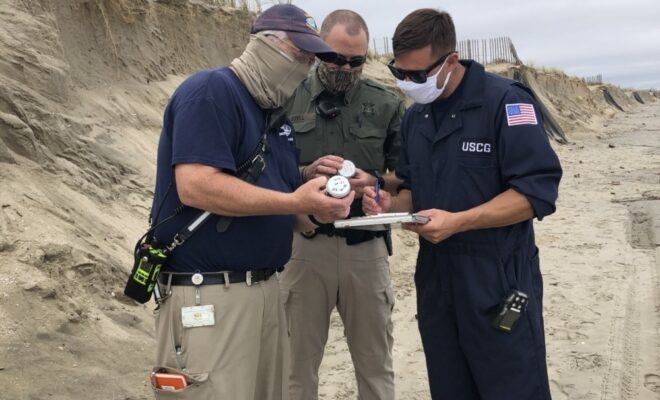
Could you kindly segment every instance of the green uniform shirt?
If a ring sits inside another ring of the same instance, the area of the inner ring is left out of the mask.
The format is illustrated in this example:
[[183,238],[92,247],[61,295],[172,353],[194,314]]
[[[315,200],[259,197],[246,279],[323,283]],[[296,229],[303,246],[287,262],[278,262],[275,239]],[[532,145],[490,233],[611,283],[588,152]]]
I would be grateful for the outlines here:
[[[400,148],[400,122],[405,110],[402,100],[396,95],[382,86],[368,79],[362,79],[348,92],[343,95],[333,97],[324,89],[315,69],[296,90],[286,107],[290,119],[294,126],[297,144],[301,151],[300,161],[302,165],[308,165],[320,157],[327,155],[337,155],[354,162],[357,167],[368,172],[375,170],[383,172],[387,170],[393,171],[396,165]],[[329,120],[318,113],[317,106],[319,100],[328,101],[339,108],[341,114]]]

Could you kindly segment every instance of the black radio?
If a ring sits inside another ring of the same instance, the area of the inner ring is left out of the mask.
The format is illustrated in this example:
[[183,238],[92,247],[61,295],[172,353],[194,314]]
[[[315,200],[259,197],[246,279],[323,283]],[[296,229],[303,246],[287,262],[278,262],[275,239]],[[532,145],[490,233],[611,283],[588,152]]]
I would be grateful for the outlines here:
[[504,299],[501,304],[498,312],[493,321],[493,326],[497,329],[504,332],[510,332],[513,328],[514,325],[526,308],[528,301],[528,296],[523,292],[516,290],[511,290]]
[[327,100],[319,100],[316,109],[317,113],[322,117],[326,119],[333,119],[341,114],[341,109],[336,105],[332,102]]

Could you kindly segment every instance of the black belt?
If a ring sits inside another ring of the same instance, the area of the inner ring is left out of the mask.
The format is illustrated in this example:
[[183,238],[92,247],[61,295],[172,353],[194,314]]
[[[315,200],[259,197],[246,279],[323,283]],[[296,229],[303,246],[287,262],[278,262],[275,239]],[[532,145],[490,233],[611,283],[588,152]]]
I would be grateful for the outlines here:
[[390,256],[393,254],[393,250],[391,236],[391,230],[377,231],[372,231],[353,229],[340,229],[334,228],[334,225],[330,224],[325,224],[315,230],[311,234],[301,233],[302,236],[307,239],[312,239],[319,234],[325,235],[331,237],[336,236],[345,238],[347,245],[355,245],[369,241],[376,238],[384,238],[387,249]]
[[312,235],[302,235],[307,238],[311,238],[318,234],[325,235],[331,237],[335,236],[344,238],[359,237],[358,242],[368,241],[372,239],[386,236],[388,232],[387,230],[381,231],[374,231],[355,229],[351,229],[335,228],[332,226],[329,228],[324,227],[317,228]]
[[319,230],[318,233],[326,235],[330,237],[335,236],[345,238],[347,237],[348,231],[347,229],[339,228],[334,228],[334,229],[327,231],[323,231]]
[[[203,277],[202,285],[226,284],[226,276],[228,279],[228,283],[238,283],[247,282],[251,284],[267,280],[280,269],[273,268],[269,269],[262,269],[250,271],[234,271],[222,272],[200,273]],[[170,284],[173,286],[195,286],[192,280],[194,273],[163,272],[159,277],[159,282],[163,285],[167,285],[171,275],[171,280]]]

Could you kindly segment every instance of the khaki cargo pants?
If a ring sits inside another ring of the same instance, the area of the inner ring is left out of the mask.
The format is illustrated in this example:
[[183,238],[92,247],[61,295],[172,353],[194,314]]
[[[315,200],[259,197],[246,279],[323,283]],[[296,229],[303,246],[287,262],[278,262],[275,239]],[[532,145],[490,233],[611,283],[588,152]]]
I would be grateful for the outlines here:
[[[207,327],[182,328],[181,308],[195,305],[195,286],[172,286],[172,296],[155,312],[157,341],[156,365],[185,373],[192,384],[178,393],[156,391],[156,399],[217,400],[278,400],[287,399],[288,363],[289,352],[284,313],[281,303],[278,279],[275,274],[266,281],[255,283],[248,287],[246,283],[234,283],[226,287],[222,285],[204,285],[200,287],[201,305],[214,304],[216,325]],[[178,346],[181,354],[175,353]]]
[[360,400],[394,400],[394,376],[392,363],[393,329],[391,317],[394,304],[394,298],[391,286],[387,250],[383,237],[351,246],[346,245],[345,238],[328,236],[319,234],[310,240],[295,233],[292,257],[280,278],[291,343],[291,372],[289,386],[290,400],[310,400],[318,398],[318,373],[327,340],[331,313],[336,305],[343,322],[348,345],[355,369]]

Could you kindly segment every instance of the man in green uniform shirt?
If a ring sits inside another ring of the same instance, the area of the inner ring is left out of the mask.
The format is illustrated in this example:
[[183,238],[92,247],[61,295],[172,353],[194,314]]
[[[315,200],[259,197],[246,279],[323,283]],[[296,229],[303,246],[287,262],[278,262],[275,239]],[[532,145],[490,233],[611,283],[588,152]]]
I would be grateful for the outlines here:
[[[360,400],[394,399],[394,376],[392,364],[392,326],[391,315],[394,303],[388,263],[389,231],[384,225],[371,230],[335,230],[332,225],[321,225],[314,231],[295,235],[292,256],[280,278],[290,332],[292,363],[290,394],[292,400],[318,399],[318,372],[327,339],[331,312],[336,305],[344,324],[348,345],[354,365]],[[399,183],[393,174],[400,147],[399,126],[405,108],[397,96],[380,85],[360,77],[367,53],[369,36],[366,24],[358,14],[347,10],[337,10],[326,17],[321,28],[321,37],[340,54],[334,63],[321,63],[298,88],[287,106],[289,116],[295,127],[297,144],[301,151],[301,169],[304,180],[337,174],[344,160],[351,160],[358,169],[350,181],[359,198],[364,187],[378,184],[384,190],[395,191]],[[355,200],[351,216],[363,215],[360,200]]]

